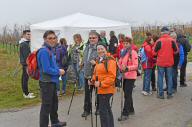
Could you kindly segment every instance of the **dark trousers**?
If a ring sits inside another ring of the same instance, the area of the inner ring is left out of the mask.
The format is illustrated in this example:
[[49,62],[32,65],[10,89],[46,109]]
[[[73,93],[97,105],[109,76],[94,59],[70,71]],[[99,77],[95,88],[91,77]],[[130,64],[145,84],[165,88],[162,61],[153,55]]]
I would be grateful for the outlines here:
[[42,82],[40,80],[39,84],[40,86],[40,90],[42,102],[40,112],[40,127],[48,127],[49,121],[49,117],[50,115],[51,123],[52,124],[57,124],[59,122],[58,117],[57,111],[58,109],[58,99],[56,89],[56,84],[52,83]]
[[21,82],[22,86],[22,90],[25,95],[28,95],[29,94],[28,89],[28,83],[29,77],[27,73],[27,69],[26,71],[27,67],[28,66],[23,66],[22,64],[22,71],[23,69],[21,81],[22,83]]
[[172,69],[173,73],[173,77],[172,75],[173,83],[173,89],[176,90],[177,90],[177,82],[178,72],[177,68],[178,70],[177,66],[173,66],[173,71]]
[[182,66],[181,65],[180,74],[180,85],[184,85],[186,80],[186,70],[187,62],[187,58],[184,58],[184,62]]
[[128,116],[129,114],[129,112],[134,112],[133,102],[132,93],[135,80],[133,79],[124,79],[123,89],[124,91],[124,97],[125,101],[124,102],[123,115]]
[[[85,78],[85,91],[84,106],[84,111],[89,112],[91,111],[92,107],[92,94],[94,87],[95,86],[90,85],[92,86],[88,85],[88,79]],[[97,110],[99,105],[98,95],[97,98]]]
[[152,70],[151,77],[151,85],[152,89],[155,89],[156,87],[155,83],[156,85],[156,81],[155,72],[156,66],[154,66]]
[[100,117],[101,127],[114,127],[114,122],[113,115],[110,105],[110,99],[112,96],[112,94],[100,94],[99,96],[98,94],[100,105],[99,104],[99,109]]

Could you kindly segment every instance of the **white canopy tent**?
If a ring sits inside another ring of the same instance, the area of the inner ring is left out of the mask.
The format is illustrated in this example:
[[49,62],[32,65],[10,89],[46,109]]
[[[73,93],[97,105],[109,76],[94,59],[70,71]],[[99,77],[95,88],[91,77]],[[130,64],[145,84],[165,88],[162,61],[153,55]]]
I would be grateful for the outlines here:
[[131,26],[127,23],[125,23],[117,21],[110,20],[98,17],[87,15],[81,13],[77,13],[65,17],[53,20],[42,22],[43,23],[34,24],[30,26],[31,30],[32,37],[31,38],[31,49],[33,50],[39,48],[40,48],[43,43],[43,35],[46,30],[54,30],[58,36],[58,38],[60,38],[65,37],[69,45],[73,43],[73,35],[78,33],[81,34],[82,37],[85,42],[88,40],[88,34],[90,31],[91,30],[95,30],[98,32],[100,32],[102,30],[106,31],[107,39],[109,39],[109,32],[111,31],[115,31],[116,36],[117,35],[120,33],[122,33],[126,35],[131,37]]

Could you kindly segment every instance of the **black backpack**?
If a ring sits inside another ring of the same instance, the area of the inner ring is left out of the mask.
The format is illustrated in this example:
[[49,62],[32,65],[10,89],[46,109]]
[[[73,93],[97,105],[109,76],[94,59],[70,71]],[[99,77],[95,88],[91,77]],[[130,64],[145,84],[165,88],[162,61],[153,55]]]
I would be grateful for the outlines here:
[[[115,83],[115,87],[121,87],[122,75],[122,74],[116,62],[116,76]],[[104,65],[107,72],[108,72],[108,61],[111,60],[117,61],[114,59],[116,58],[110,57],[112,56],[107,56],[106,60],[104,61]]]

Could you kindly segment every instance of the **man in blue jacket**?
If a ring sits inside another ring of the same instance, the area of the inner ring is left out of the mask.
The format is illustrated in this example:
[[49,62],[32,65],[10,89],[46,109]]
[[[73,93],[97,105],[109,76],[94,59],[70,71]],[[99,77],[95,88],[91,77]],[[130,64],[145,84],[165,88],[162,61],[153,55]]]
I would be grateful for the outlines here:
[[53,53],[53,47],[55,46],[57,37],[56,36],[54,31],[46,31],[43,36],[44,40],[44,42],[43,46],[38,52],[37,57],[38,63],[38,67],[40,71],[40,78],[39,82],[40,88],[41,97],[42,101],[40,113],[40,127],[48,127],[49,121],[49,116],[50,116],[52,127],[59,127],[66,126],[66,122],[61,122],[58,120],[58,116],[57,112],[58,108],[58,100],[56,88],[56,84],[60,83],[59,82],[59,77],[60,75],[64,75],[65,71],[62,69],[60,69],[57,67],[56,60]]

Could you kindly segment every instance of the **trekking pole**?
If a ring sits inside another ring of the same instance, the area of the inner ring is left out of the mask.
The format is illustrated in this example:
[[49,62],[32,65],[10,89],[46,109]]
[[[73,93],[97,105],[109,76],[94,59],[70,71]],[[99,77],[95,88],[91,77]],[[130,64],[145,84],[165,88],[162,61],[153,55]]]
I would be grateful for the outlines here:
[[123,91],[124,79],[124,74],[123,72],[122,78],[121,91],[121,118],[122,120],[123,112]]
[[111,109],[112,107],[114,96],[112,96],[111,103]]
[[72,104],[73,99],[76,89],[77,83],[77,79],[75,82],[74,88],[71,99],[70,104],[68,110],[68,114],[69,116],[71,106]]
[[91,106],[90,110],[91,114],[91,127],[93,127],[93,121],[92,108],[92,95],[91,86],[89,86],[90,90],[90,94]]
[[[95,113],[96,117],[96,127],[97,127],[97,117],[98,107],[98,103],[97,96],[98,98],[97,94],[98,95],[97,91],[98,93],[98,88],[95,87],[95,101],[96,111],[96,115]],[[98,76],[96,76],[96,81],[98,81]]]

